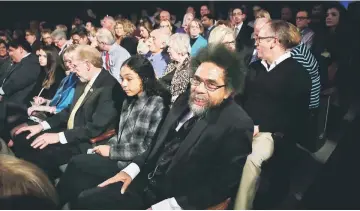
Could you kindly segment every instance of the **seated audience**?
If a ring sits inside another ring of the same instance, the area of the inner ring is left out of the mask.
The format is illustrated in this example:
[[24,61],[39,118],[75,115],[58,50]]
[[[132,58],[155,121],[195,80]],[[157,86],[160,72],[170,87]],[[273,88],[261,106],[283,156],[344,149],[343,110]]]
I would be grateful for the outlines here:
[[168,50],[169,55],[171,59],[171,61],[168,65],[164,76],[160,78],[160,81],[166,88],[170,93],[172,97],[171,101],[172,103],[176,100],[178,96],[186,91],[189,85],[190,77],[190,67],[189,44],[189,36],[185,34],[178,33],[171,36],[169,41]]
[[186,13],[184,16],[183,21],[181,27],[179,27],[176,31],[176,33],[188,33],[188,26],[190,22],[194,19],[194,14],[192,13]]
[[126,49],[130,54],[131,55],[135,55],[137,51],[138,40],[133,36],[136,28],[135,27],[129,20],[125,19],[121,19],[117,21],[116,22],[114,30],[115,30],[116,43]]
[[142,56],[133,56],[124,62],[121,72],[122,80],[121,85],[127,96],[123,103],[120,118],[117,136],[111,138],[108,144],[96,146],[91,150],[97,155],[80,155],[73,158],[69,164],[57,187],[60,198],[61,204],[75,200],[82,191],[92,188],[115,174],[131,163],[133,159],[149,150],[155,140],[156,135],[159,127],[168,110],[169,98],[166,93],[160,87],[157,81],[152,65],[147,59]]
[[114,35],[108,29],[104,28],[98,30],[96,36],[98,48],[102,51],[102,55],[103,67],[105,70],[109,71],[112,76],[119,81],[120,81],[120,69],[124,61],[127,60],[130,56],[129,52],[124,48],[117,44]]
[[138,42],[137,51],[138,54],[143,55],[147,54],[149,51],[149,47],[147,43],[147,42],[150,37],[150,33],[151,33],[153,29],[152,24],[148,19],[141,19],[139,24],[138,26],[140,33],[140,38]]
[[9,43],[9,55],[12,61],[13,62],[2,76],[0,80],[0,101],[7,100],[16,103],[25,104],[30,94],[33,90],[35,86],[41,70],[37,56],[31,53],[31,46],[27,41],[23,39],[15,40]]
[[2,74],[4,74],[11,63],[11,60],[8,53],[8,45],[5,41],[1,40],[0,41],[0,79],[2,76]]
[[201,22],[204,28],[202,35],[207,41],[211,32],[215,27],[215,18],[212,14],[208,13],[201,16]]
[[7,155],[0,155],[0,209],[11,210],[44,209],[57,209],[58,199],[55,189],[45,174],[37,167],[35,165],[23,160]]
[[64,53],[64,61],[67,71],[65,71],[66,76],[60,83],[54,97],[50,100],[43,97],[37,97],[39,96],[34,97],[34,102],[32,106],[28,108],[27,112],[30,117],[33,113],[44,112],[51,114],[59,113],[64,109],[68,107],[72,102],[74,95],[76,85],[78,81],[78,78],[75,73],[71,72],[71,58],[72,54],[77,46],[78,45],[73,45],[68,47]]
[[194,56],[203,48],[207,46],[207,41],[201,34],[203,33],[204,29],[204,28],[200,20],[196,19],[193,19],[188,25],[188,30],[187,30],[190,37],[190,43],[191,51],[190,55],[193,57]]
[[309,16],[309,13],[305,10],[299,10],[296,15],[296,25],[297,27],[300,31],[302,38],[301,42],[305,44],[309,49],[311,49],[313,41],[314,33],[309,27],[311,20]]
[[268,162],[272,167],[271,185],[268,194],[260,204],[265,207],[273,207],[288,191],[289,175],[293,166],[291,161],[295,158],[294,150],[297,148],[295,144],[302,141],[305,136],[307,129],[307,122],[310,116],[309,107],[311,84],[310,76],[306,69],[294,59],[292,58],[289,50],[299,44],[293,42],[289,24],[284,21],[272,21],[263,26],[260,30],[256,40],[256,45],[258,57],[263,60],[252,63],[251,67],[252,69],[248,72],[243,103],[245,109],[249,115],[254,121],[255,125],[254,130],[254,137],[260,132],[268,132],[273,134],[277,143],[282,145],[275,150],[274,155]]
[[232,12],[233,12],[233,17],[235,24],[234,30],[236,43],[236,48],[238,52],[242,51],[244,48],[248,46],[253,44],[251,38],[251,34],[253,33],[253,29],[251,27],[244,23],[247,17],[247,11],[246,7],[243,5],[241,6],[235,7]]
[[87,33],[85,28],[81,28],[77,27],[71,31],[71,37],[73,44],[87,45],[91,42],[90,41],[88,38]]
[[236,50],[236,43],[235,39],[234,30],[228,27],[224,26],[217,26],[211,33],[208,39],[209,44],[213,45],[216,44],[224,44],[229,50],[234,51]]
[[50,29],[45,29],[41,32],[41,36],[43,45],[53,45],[53,41],[51,36],[52,32]]
[[25,31],[25,37],[26,41],[30,44],[32,51],[33,54],[37,54],[36,53],[40,48],[40,40],[38,39],[37,38],[36,32],[30,29],[29,29]]
[[71,45],[72,43],[72,41],[71,40],[67,40],[67,36],[66,33],[68,32],[65,32],[61,29],[57,29],[51,33],[51,37],[53,42],[55,46],[59,48],[59,54],[62,58],[62,56],[67,47]]
[[[96,137],[115,127],[119,112],[118,110],[123,100],[124,93],[116,80],[107,71],[102,68],[101,53],[92,47],[87,45],[78,45],[75,50],[71,61],[73,70],[77,75],[82,83],[77,85],[73,102],[70,106],[49,118],[39,124],[23,127],[16,131],[14,139],[14,152],[16,156],[32,162],[42,168],[52,180],[59,176],[59,166],[68,163],[71,157],[77,154],[86,153],[91,146],[88,139]],[[64,128],[65,124],[68,127]]]
[[19,29],[15,29],[13,32],[13,33],[12,39],[16,40],[14,39],[24,38],[25,37],[24,32],[23,30]]
[[244,69],[237,61],[237,55],[222,46],[212,48],[205,48],[191,61],[194,76],[191,80],[191,90],[182,94],[174,104],[166,118],[152,149],[147,153],[134,158],[131,164],[114,176],[98,185],[98,187],[82,192],[71,208],[78,209],[171,209],[204,209],[221,202],[228,198],[238,186],[244,164],[247,156],[251,151],[251,142],[253,127],[252,121],[242,109],[230,97],[232,92],[240,91],[244,76]]
[[170,21],[168,20],[162,20],[161,22],[160,20],[159,29],[165,30],[164,31],[166,30],[169,35],[173,35],[172,34],[173,29]]
[[150,36],[148,42],[147,41],[149,48],[150,51],[144,56],[148,59],[149,59],[153,66],[155,71],[156,77],[158,78],[164,75],[165,71],[170,60],[168,55],[166,51],[165,53],[165,49],[167,46],[170,35],[164,32],[163,30],[159,29],[154,29],[150,34]]

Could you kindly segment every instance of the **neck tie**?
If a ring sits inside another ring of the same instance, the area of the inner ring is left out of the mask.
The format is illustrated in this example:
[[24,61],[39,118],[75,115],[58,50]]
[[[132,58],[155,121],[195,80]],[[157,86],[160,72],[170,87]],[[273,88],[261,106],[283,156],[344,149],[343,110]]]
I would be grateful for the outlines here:
[[105,58],[106,68],[109,72],[110,69],[109,58],[109,54],[107,51],[105,54]]
[[92,83],[89,82],[85,88],[83,94],[80,96],[71,112],[71,113],[68,120],[67,127],[69,129],[73,129],[74,127],[74,119],[77,111],[85,98],[86,95],[91,88],[92,84]]
[[237,38],[239,31],[239,30],[236,26],[235,28],[235,38]]

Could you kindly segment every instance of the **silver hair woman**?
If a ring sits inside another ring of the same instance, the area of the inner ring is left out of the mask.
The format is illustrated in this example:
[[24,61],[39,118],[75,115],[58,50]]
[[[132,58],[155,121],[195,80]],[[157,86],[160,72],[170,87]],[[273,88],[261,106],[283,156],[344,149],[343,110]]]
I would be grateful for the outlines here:
[[230,50],[234,51],[236,46],[234,31],[234,30],[228,27],[220,25],[213,29],[211,33],[210,34],[208,41],[209,44],[225,44]]
[[186,34],[180,33],[176,33],[170,37],[168,45],[168,52],[170,56],[171,60],[165,72],[164,77],[160,78],[160,82],[169,90],[172,96],[172,101],[173,103],[181,93],[185,92],[188,86],[190,78],[189,66],[190,62],[189,54],[190,48],[190,37]]

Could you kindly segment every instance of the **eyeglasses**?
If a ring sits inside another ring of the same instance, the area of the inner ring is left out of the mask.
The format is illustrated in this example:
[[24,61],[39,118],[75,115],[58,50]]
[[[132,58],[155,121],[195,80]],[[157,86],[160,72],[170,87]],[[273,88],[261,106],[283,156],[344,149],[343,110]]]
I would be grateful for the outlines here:
[[169,25],[160,25],[160,28],[164,28],[169,27]]
[[239,12],[237,13],[232,13],[233,16],[242,15],[244,13]]
[[223,43],[223,44],[228,46],[231,45],[235,45],[235,40],[232,41],[226,42]]
[[272,38],[270,39],[276,39],[276,37],[275,36],[271,36],[263,37],[257,36],[255,39],[256,43],[261,43],[261,40],[268,39]]
[[214,82],[205,81],[197,77],[193,77],[191,78],[190,79],[190,84],[194,86],[198,86],[202,83],[204,83],[204,86],[208,91],[213,92],[220,88],[225,87],[225,85],[220,85],[220,86],[213,83]]
[[308,17],[296,17],[296,20],[300,20],[300,21],[308,19]]

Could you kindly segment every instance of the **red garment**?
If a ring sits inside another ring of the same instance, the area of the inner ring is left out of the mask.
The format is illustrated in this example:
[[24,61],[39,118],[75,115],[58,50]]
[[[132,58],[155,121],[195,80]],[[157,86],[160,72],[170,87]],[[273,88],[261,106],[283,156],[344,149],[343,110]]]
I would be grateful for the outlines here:
[[108,70],[110,70],[110,65],[109,60],[110,62],[109,54],[107,51],[105,55],[106,70],[110,71]]

